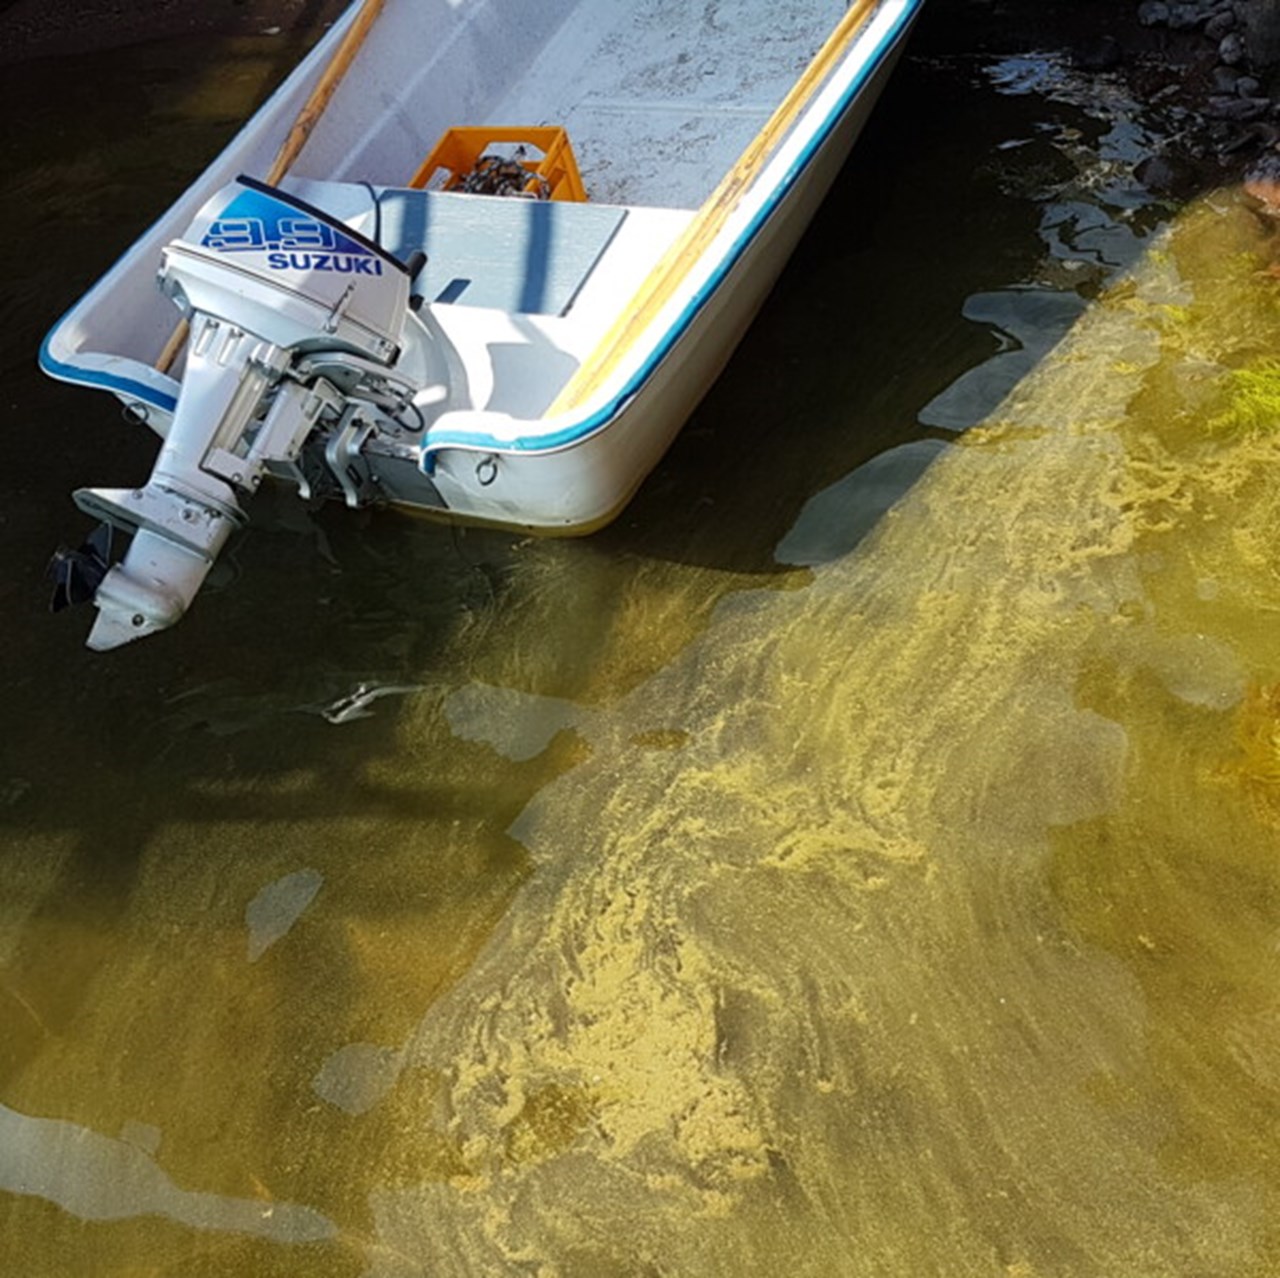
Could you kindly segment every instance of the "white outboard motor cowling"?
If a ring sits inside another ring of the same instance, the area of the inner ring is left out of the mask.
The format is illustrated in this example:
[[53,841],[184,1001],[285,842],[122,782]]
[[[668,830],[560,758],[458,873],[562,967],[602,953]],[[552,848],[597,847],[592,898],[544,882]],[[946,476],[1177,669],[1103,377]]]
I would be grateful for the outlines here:
[[165,249],[158,282],[188,318],[190,329],[177,406],[150,478],[143,487],[130,490],[81,489],[74,496],[80,508],[133,536],[123,560],[106,571],[93,597],[99,613],[88,641],[90,648],[107,650],[175,624],[190,604],[232,530],[246,520],[239,499],[256,491],[265,468],[294,475],[307,491],[295,462],[308,437],[323,421],[345,438],[360,438],[360,413],[395,412],[420,391],[393,372],[410,315],[411,268],[321,210],[244,176],[212,197],[183,236]]

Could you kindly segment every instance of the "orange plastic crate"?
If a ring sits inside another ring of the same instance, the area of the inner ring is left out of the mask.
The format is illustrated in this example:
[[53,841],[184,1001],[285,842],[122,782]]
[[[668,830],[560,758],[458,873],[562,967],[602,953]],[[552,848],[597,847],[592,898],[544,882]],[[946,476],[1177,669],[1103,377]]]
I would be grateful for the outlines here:
[[434,189],[452,190],[460,186],[492,144],[520,144],[541,153],[542,159],[520,157],[519,164],[531,174],[525,192],[537,196],[545,183],[551,200],[586,202],[587,197],[566,130],[555,126],[528,126],[524,127],[459,127],[446,130],[408,184],[411,188],[424,189],[442,169],[450,175]]

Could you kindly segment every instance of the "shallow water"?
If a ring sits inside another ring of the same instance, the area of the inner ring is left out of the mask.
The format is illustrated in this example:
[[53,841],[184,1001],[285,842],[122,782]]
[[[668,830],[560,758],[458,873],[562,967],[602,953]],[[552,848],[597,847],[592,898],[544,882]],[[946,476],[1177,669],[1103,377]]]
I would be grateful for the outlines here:
[[[6,474],[6,726],[0,782],[0,1242],[6,1273],[408,1275],[1266,1275],[1279,1269],[1277,851],[1280,820],[1279,433],[1257,422],[1238,370],[1266,371],[1280,319],[1274,236],[1228,191],[1171,216],[1126,176],[1145,126],[1121,98],[1087,94],[1051,59],[958,59],[935,27],[901,69],[865,142],[735,362],[617,526],[579,543],[443,530],[395,516],[306,511],[289,494],[268,494],[218,582],[175,632],[104,657],[80,649],[88,618],[42,616],[39,571],[53,542],[78,530],[68,490],[145,473],[150,447],[92,397],[42,383],[28,366],[42,328],[168,198],[287,60],[269,40],[226,45],[205,84],[187,78],[208,51],[163,44],[119,58],[96,100],[48,96],[8,155],[4,369],[26,464]],[[15,98],[55,75],[75,84],[97,63],[36,67]]]

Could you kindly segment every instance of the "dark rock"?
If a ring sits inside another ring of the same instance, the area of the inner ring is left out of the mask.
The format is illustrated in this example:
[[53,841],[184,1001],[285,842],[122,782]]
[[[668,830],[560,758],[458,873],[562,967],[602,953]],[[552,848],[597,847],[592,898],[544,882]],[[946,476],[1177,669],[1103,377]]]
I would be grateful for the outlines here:
[[1161,0],[1145,0],[1138,8],[1138,20],[1144,26],[1153,26],[1167,24],[1170,18],[1170,6]]
[[1237,19],[1233,9],[1226,9],[1215,14],[1207,21],[1204,30],[1206,37],[1218,42],[1235,28]]
[[1245,183],[1264,181],[1280,186],[1280,155],[1275,152],[1270,152],[1258,158],[1251,164],[1244,177]]
[[1235,8],[1238,15],[1246,54],[1255,66],[1270,66],[1280,63],[1280,5],[1274,0],[1236,0]]
[[1219,65],[1213,68],[1213,91],[1219,95],[1238,94],[1238,84],[1242,78],[1239,72],[1227,66]]
[[1247,98],[1260,96],[1262,86],[1259,80],[1252,76],[1242,76],[1236,81],[1235,90],[1238,96]]
[[1182,197],[1194,187],[1196,179],[1195,167],[1180,157],[1164,155],[1152,155],[1140,162],[1134,170],[1134,177],[1153,195]]
[[1215,119],[1245,122],[1260,119],[1271,110],[1271,101],[1266,98],[1250,98],[1215,96],[1209,99],[1206,114]]
[[1171,30],[1190,30],[1205,22],[1210,14],[1193,4],[1176,4],[1170,9],[1168,23]]
[[1220,156],[1225,157],[1230,155],[1260,148],[1274,148],[1280,141],[1280,127],[1270,121],[1260,120],[1248,124],[1225,142],[1219,149]]
[[1103,72],[1113,70],[1123,62],[1123,50],[1119,41],[1109,34],[1105,34],[1097,39],[1089,42],[1076,51],[1073,61],[1080,69],[1091,72]]
[[1221,62],[1230,66],[1237,66],[1245,60],[1245,46],[1243,38],[1236,32],[1231,32],[1222,39],[1219,46],[1218,54]]

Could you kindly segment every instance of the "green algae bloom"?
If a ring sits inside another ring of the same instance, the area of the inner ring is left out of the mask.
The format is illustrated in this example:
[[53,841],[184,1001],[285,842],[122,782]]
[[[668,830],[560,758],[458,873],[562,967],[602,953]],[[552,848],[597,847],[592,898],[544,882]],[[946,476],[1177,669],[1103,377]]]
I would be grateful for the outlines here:
[[1263,358],[1245,367],[1231,371],[1224,378],[1228,407],[1208,420],[1209,429],[1215,432],[1253,434],[1280,430],[1280,359]]

